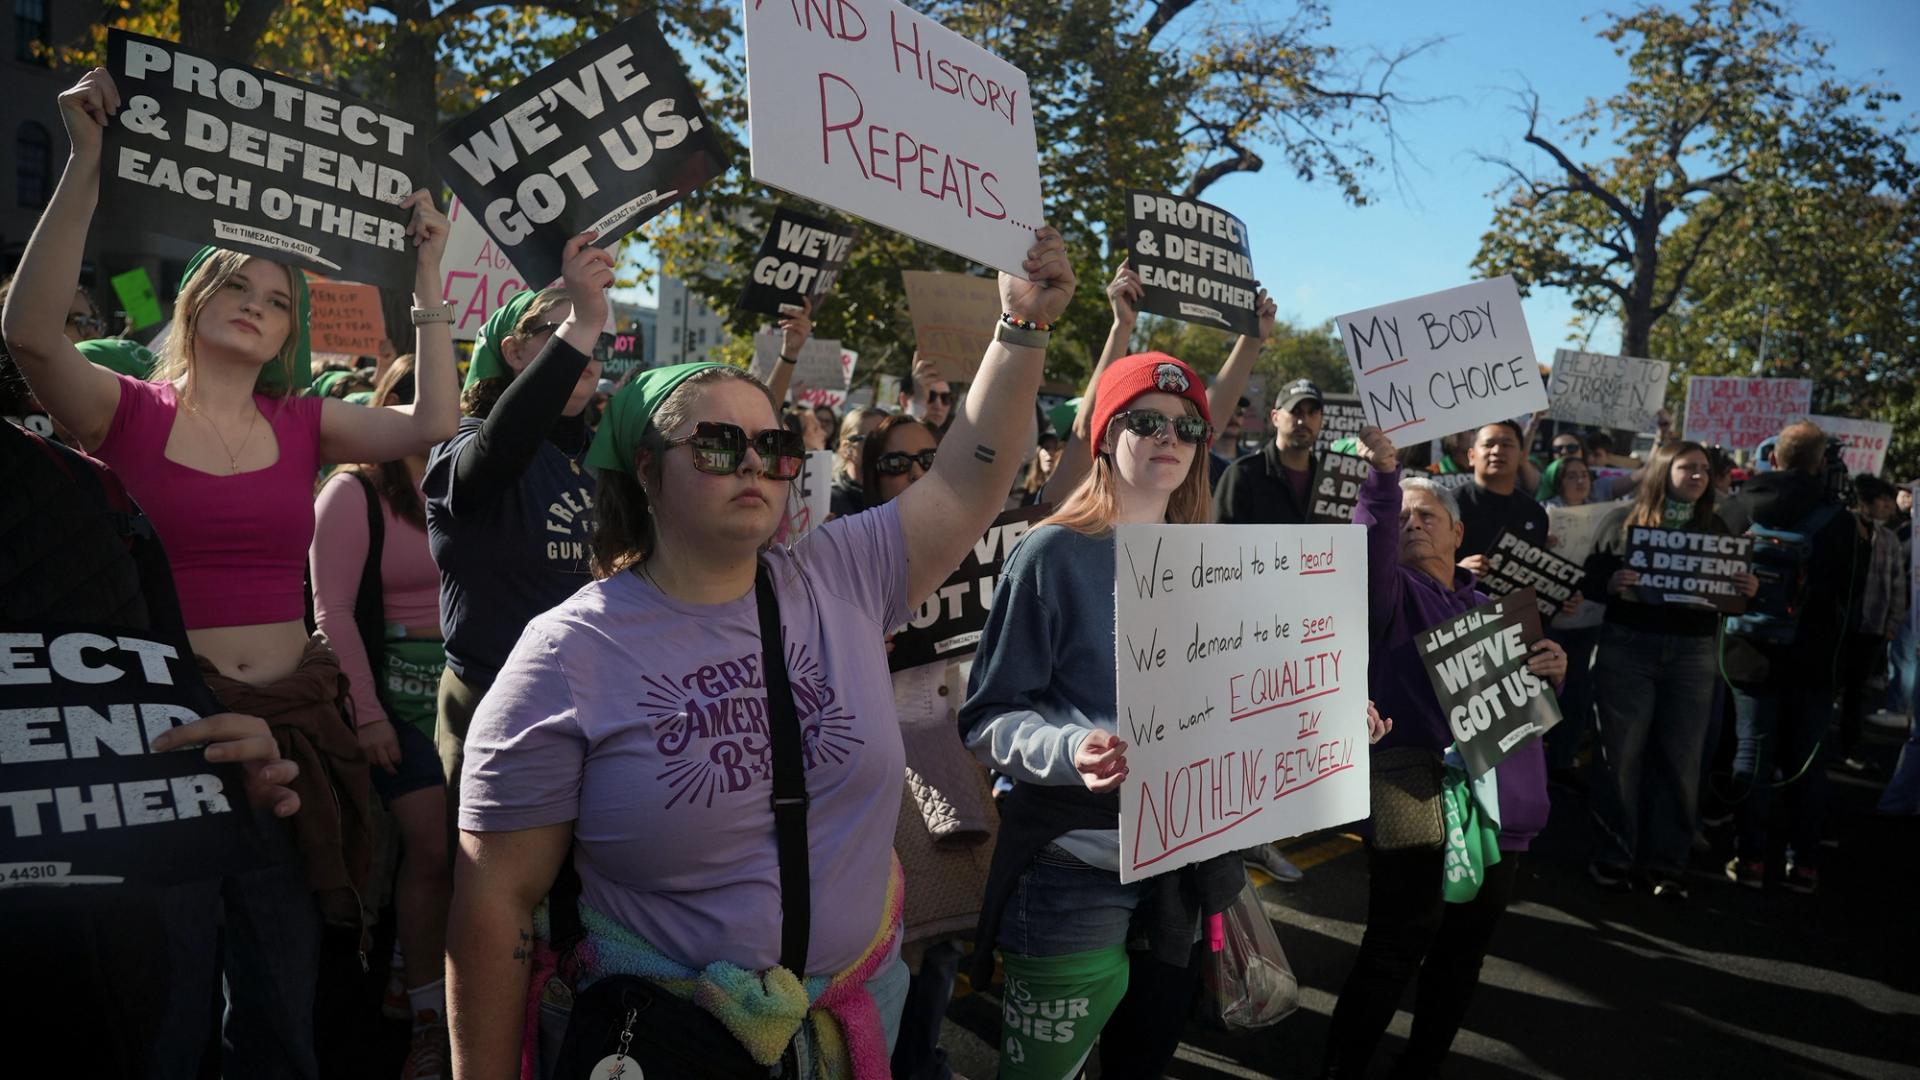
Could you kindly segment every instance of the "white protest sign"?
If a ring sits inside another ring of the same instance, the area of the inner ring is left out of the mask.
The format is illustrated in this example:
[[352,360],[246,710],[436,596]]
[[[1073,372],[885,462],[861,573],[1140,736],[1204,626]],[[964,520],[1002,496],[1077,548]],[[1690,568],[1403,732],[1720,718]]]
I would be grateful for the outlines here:
[[833,0],[829,3],[771,3],[749,0],[744,4],[752,176],[755,180],[845,211],[995,268],[1024,277],[1023,263],[1043,214],[1033,113],[1025,74],[897,0]]
[[1652,431],[1656,414],[1663,406],[1670,369],[1669,362],[1557,349],[1548,385],[1549,415],[1552,419],[1639,432]]
[[1849,474],[1856,475],[1862,473],[1879,475],[1883,469],[1892,434],[1892,425],[1885,422],[1820,415],[1807,417],[1841,447],[1843,457]]
[[1366,546],[1359,527],[1350,525],[1120,525],[1115,533],[1117,735],[1127,743],[1128,779],[1121,789],[1121,878],[1131,882],[1231,851],[1365,817],[1370,812],[1366,720],[1368,655]]
[[1514,280],[1508,275],[1339,316],[1336,321],[1368,422],[1390,436],[1397,447],[1408,447],[1442,436],[1476,428],[1484,423],[1529,414],[1546,407],[1547,401]]
[[1736,450],[1753,450],[1768,437],[1777,436],[1786,425],[1805,418],[1810,410],[1813,381],[1806,379],[1692,376],[1688,378],[1684,434],[1689,441]]
[[[442,260],[444,301],[453,305],[452,338],[471,341],[493,312],[521,290],[539,287],[526,284],[505,251],[489,237],[475,215],[469,213],[457,197],[451,200],[448,211],[450,229]],[[611,307],[603,332],[616,332]],[[562,283],[557,279],[549,284],[556,287]]]
[[775,536],[776,543],[792,544],[824,521],[830,511],[831,483],[834,452],[825,450],[807,451],[806,462],[800,474],[794,478],[785,516]]
[[[858,353],[844,348],[838,340],[809,338],[800,351],[797,369],[792,375],[792,386],[805,386],[799,400],[811,405],[826,404],[839,411],[846,402]],[[769,381],[779,360],[783,337],[778,330],[764,329],[755,335],[752,372],[764,381]]]
[[1583,564],[1592,553],[1600,536],[1599,529],[1601,522],[1608,514],[1620,509],[1621,503],[1594,503],[1576,507],[1546,507],[1549,524],[1548,545],[1554,553],[1567,560]]

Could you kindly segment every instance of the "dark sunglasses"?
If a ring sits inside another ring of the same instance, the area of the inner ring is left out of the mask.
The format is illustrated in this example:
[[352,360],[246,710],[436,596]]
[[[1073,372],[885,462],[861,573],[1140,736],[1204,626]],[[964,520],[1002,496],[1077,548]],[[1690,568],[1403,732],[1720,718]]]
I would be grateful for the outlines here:
[[764,475],[770,479],[786,481],[796,477],[804,465],[806,452],[802,436],[782,428],[768,428],[750,439],[740,426],[723,422],[699,422],[689,437],[665,442],[668,449],[684,445],[692,447],[694,465],[700,472],[724,476],[739,472],[749,446],[759,455]]
[[1210,441],[1211,425],[1198,416],[1185,415],[1174,419],[1154,410],[1131,410],[1118,413],[1114,419],[1124,424],[1128,431],[1140,438],[1161,438],[1171,425],[1174,435],[1182,442],[1189,444],[1200,444]]
[[914,463],[918,463],[923,471],[930,471],[934,465],[936,450],[929,449],[916,454],[898,451],[884,453],[877,458],[875,468],[879,474],[892,476],[906,474]]
[[937,403],[951,404],[954,400],[954,393],[951,391],[928,391],[928,397],[929,403]]
[[1563,457],[1581,453],[1581,447],[1577,444],[1569,443],[1571,444],[1557,444],[1552,447],[1553,454],[1557,457]]

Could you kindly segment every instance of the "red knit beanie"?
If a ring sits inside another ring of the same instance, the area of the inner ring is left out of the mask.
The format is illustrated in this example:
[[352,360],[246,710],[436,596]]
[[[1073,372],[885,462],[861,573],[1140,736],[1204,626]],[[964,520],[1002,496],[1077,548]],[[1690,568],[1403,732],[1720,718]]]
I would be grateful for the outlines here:
[[1127,356],[1114,361],[1103,374],[1095,389],[1095,410],[1091,432],[1097,454],[1113,417],[1142,395],[1157,392],[1169,393],[1185,398],[1194,404],[1200,417],[1211,423],[1205,386],[1195,372],[1183,361],[1164,353],[1150,352]]

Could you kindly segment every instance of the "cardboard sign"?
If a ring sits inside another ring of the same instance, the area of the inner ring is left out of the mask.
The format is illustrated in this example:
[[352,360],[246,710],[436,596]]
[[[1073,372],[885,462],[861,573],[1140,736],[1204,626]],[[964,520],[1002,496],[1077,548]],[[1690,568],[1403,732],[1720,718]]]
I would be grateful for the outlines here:
[[1323,426],[1315,448],[1317,452],[1327,452],[1335,441],[1347,437],[1357,437],[1360,430],[1369,425],[1367,414],[1358,397],[1353,395],[1326,395],[1323,400]]
[[414,189],[428,186],[425,134],[414,119],[334,91],[198,53],[176,43],[108,29],[108,68],[124,104],[105,131],[100,204],[130,231],[152,230],[280,260],[295,259],[337,278],[406,288],[413,282],[418,257],[405,232],[412,213],[398,206]]
[[1683,432],[1688,440],[1738,450],[1753,450],[1765,439],[1778,435],[1786,425],[1806,418],[1810,410],[1813,382],[1807,379],[1689,376]]
[[1510,276],[1503,276],[1340,316],[1336,320],[1368,422],[1390,436],[1396,447],[1406,448],[1431,439],[1540,410],[1548,404],[1515,285]]
[[1733,578],[1751,572],[1750,555],[1752,539],[1742,536],[1726,536],[1683,530],[1633,526],[1628,529],[1625,568],[1640,572],[1639,582],[1628,591],[1633,600],[1650,604],[1671,604],[1713,610],[1726,614],[1741,614],[1748,604]]
[[825,450],[807,452],[806,462],[800,474],[794,478],[785,516],[774,538],[776,543],[791,544],[825,521],[830,511],[831,483],[834,452]]
[[1637,432],[1654,430],[1656,413],[1663,407],[1670,368],[1669,362],[1557,349],[1548,385],[1549,418]]
[[1560,613],[1563,606],[1580,588],[1586,574],[1582,566],[1502,529],[1487,554],[1487,570],[1477,584],[1488,596],[1501,597],[1532,589],[1543,618],[1550,619]]
[[945,380],[970,383],[993,339],[993,331],[1002,311],[997,282],[991,278],[941,272],[903,271],[902,276],[919,356],[936,364]]
[[150,276],[143,266],[112,276],[110,282],[133,329],[138,330],[165,321],[165,316]]
[[816,312],[849,256],[858,229],[779,207],[759,248],[736,306],[744,310],[773,315],[781,314],[781,305],[813,301]]
[[1470,775],[1482,775],[1531,739],[1540,737],[1562,718],[1553,687],[1526,667],[1529,648],[1544,637],[1536,598],[1525,589],[1480,606],[1416,635],[1415,641],[1433,688]]
[[939,660],[963,659],[973,654],[991,607],[993,592],[1005,561],[1034,524],[1053,511],[1051,506],[1017,508],[1000,514],[938,591],[927,598],[906,626],[892,636],[893,647],[888,658],[890,670],[898,671]]
[[672,48],[649,15],[629,19],[499,95],[441,131],[431,143],[437,169],[527,281],[551,281],[561,276],[561,253],[568,238],[589,228],[598,234],[594,245],[607,248],[729,167],[722,146]]
[[1308,521],[1313,524],[1324,523],[1341,524],[1350,523],[1359,499],[1361,486],[1372,466],[1359,456],[1328,452],[1322,455],[1313,481],[1312,498]]
[[312,349],[323,352],[378,356],[387,344],[386,330],[378,289],[372,286],[310,279],[308,284],[311,307],[310,320]]
[[[808,404],[829,404],[837,410],[845,403],[859,355],[833,339],[809,338],[800,351],[797,367],[790,382],[795,386],[805,385],[798,399]],[[755,335],[752,373],[764,381],[770,381],[782,347],[782,333],[775,329],[764,329]]]
[[236,872],[260,864],[259,842],[240,766],[210,764],[198,747],[154,754],[150,743],[162,732],[224,710],[206,687],[187,643],[124,628],[15,626],[0,631],[0,762],[0,889],[31,885],[172,885]]
[[1129,778],[1121,790],[1120,877],[1131,882],[1231,851],[1365,817],[1369,812],[1366,718],[1368,656],[1366,547],[1360,526],[1122,525],[1115,530],[1117,734],[1128,743]]
[[1249,335],[1258,334],[1258,283],[1253,274],[1247,228],[1239,218],[1207,203],[1163,193],[1130,189],[1127,242],[1131,264],[1143,283],[1141,311]]
[[1033,111],[1024,73],[896,0],[833,0],[829,3],[754,3],[745,4],[749,138],[753,179],[871,221],[999,270],[1025,277],[1023,263],[1043,216]]
[[1865,473],[1877,475],[1882,472],[1892,433],[1892,425],[1886,422],[1863,420],[1834,416],[1814,415],[1807,417],[1841,447],[1842,456],[1850,476]]
[[1601,522],[1610,513],[1620,508],[1618,504],[1599,503],[1573,507],[1546,507],[1549,521],[1549,544],[1555,554],[1568,561],[1583,565],[1592,552],[1598,539]]

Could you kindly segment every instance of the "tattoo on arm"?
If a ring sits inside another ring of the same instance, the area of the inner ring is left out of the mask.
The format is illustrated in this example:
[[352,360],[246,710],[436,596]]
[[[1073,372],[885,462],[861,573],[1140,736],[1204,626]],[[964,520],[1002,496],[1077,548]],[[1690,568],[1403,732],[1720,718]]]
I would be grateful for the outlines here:
[[531,936],[527,930],[521,929],[519,933],[519,943],[514,947],[513,958],[517,961],[524,963],[530,959],[531,951]]
[[987,464],[992,464],[997,456],[997,452],[993,449],[983,444],[975,446],[974,457],[981,462]]

